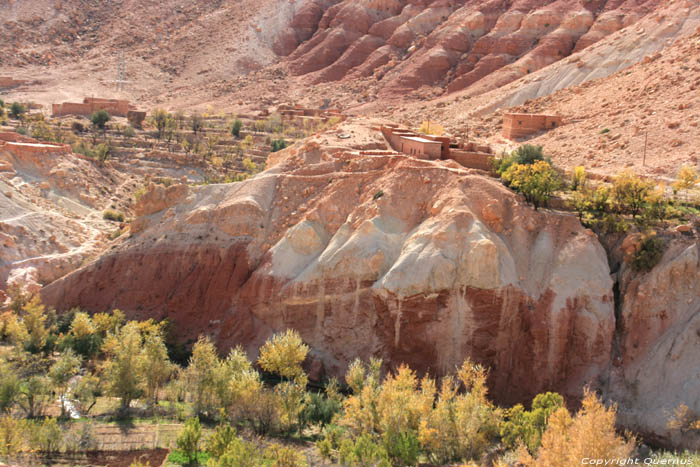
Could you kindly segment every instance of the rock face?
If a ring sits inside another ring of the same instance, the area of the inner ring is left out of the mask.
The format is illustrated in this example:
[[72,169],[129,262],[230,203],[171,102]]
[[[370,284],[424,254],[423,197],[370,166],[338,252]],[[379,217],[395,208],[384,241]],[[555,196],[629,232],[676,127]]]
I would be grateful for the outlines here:
[[504,403],[527,398],[544,389],[554,389],[574,396],[586,382],[594,380],[608,365],[615,323],[612,284],[603,247],[571,216],[533,211],[498,183],[450,162],[426,162],[402,156],[359,156],[344,152],[320,155],[317,145],[298,150],[291,148],[277,166],[244,183],[190,188],[176,204],[164,203],[161,211],[142,210],[141,231],[106,256],[42,289],[43,299],[60,310],[78,306],[95,311],[119,308],[134,317],[170,317],[183,338],[192,339],[201,333],[211,334],[223,349],[242,343],[252,352],[272,333],[292,326],[300,332],[327,374],[341,374],[353,358],[383,357],[389,366],[405,362],[421,370],[441,375],[469,357],[490,367],[493,394]]
[[[483,1],[419,1],[346,0],[338,2],[311,2],[300,8],[288,31],[280,35],[275,50],[289,58],[291,71],[298,75],[307,75],[313,83],[373,75],[382,80],[384,94],[399,94],[428,85],[446,86],[450,92],[464,89],[489,76],[489,89],[494,89],[560,60],[635,22],[662,4],[659,0],[638,1],[604,0],[581,2],[573,0]],[[296,42],[302,44],[291,52]]]
[[685,448],[700,449],[700,436],[691,437],[692,431],[682,438],[677,430],[668,429],[667,424],[677,407],[684,404],[696,418],[700,415],[700,371],[698,365],[698,350],[700,346],[700,246],[697,242],[679,241],[670,247],[660,264],[649,273],[635,274],[628,270],[623,271],[620,291],[621,295],[619,354],[610,376],[610,396],[619,401],[621,422],[631,429],[650,434],[671,445],[683,444]]
[[[0,288],[4,289],[6,284],[19,283],[35,292],[40,286],[80,267],[86,258],[99,253],[104,245],[105,231],[116,228],[101,219],[101,210],[110,202],[106,197],[116,184],[111,170],[99,171],[94,163],[79,155],[67,154],[61,147],[55,151],[38,145],[41,152],[31,151],[36,147],[28,146],[24,150],[10,149],[0,144]],[[86,218],[94,216],[93,220],[86,222]],[[12,135],[5,134],[4,138],[9,139]]]

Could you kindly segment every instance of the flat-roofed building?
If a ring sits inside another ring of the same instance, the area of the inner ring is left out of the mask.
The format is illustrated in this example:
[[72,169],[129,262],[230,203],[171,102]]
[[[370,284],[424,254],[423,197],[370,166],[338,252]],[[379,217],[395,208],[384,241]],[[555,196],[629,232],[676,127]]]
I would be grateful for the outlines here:
[[424,159],[437,160],[441,159],[443,142],[439,141],[436,141],[417,136],[401,136],[400,141],[400,152],[419,158]]

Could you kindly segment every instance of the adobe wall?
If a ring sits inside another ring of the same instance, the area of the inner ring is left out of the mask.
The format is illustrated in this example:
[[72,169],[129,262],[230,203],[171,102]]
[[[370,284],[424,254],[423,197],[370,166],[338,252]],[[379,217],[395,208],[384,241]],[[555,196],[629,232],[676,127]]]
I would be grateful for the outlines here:
[[502,136],[508,139],[515,139],[531,135],[538,132],[555,128],[562,125],[562,118],[558,116],[531,114],[505,114],[503,118],[503,127]]
[[0,144],[0,148],[4,149],[9,151],[19,158],[37,155],[52,154],[68,154],[72,152],[71,146],[67,144],[60,145],[56,144],[42,143],[2,142]]
[[18,86],[26,83],[28,81],[24,80],[17,80],[11,77],[4,76],[0,76],[0,88],[9,88]]
[[15,132],[0,132],[0,141],[9,142],[16,142],[35,143],[39,143],[39,141],[33,138],[26,136],[20,134]]
[[85,98],[83,103],[74,103],[68,102],[60,104],[52,104],[52,113],[54,117],[70,115],[76,115],[89,116],[96,111],[105,110],[112,116],[127,117],[131,107],[128,101],[110,99],[92,98]]
[[454,160],[464,167],[488,171],[493,171],[493,166],[492,161],[493,157],[491,154],[479,152],[474,152],[452,149],[450,153],[450,159]]

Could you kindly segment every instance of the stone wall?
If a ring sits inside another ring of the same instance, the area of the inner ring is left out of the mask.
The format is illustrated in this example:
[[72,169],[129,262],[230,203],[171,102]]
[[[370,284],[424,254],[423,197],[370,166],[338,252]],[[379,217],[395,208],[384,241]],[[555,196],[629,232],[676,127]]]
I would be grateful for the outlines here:
[[538,132],[555,128],[562,124],[562,118],[558,116],[531,114],[505,114],[503,118],[503,127],[502,136],[508,139],[515,139],[531,135]]

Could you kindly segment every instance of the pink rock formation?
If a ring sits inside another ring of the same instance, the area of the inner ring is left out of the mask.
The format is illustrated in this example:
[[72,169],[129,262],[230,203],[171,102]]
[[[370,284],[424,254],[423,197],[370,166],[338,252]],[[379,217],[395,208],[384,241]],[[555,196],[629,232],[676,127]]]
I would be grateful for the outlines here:
[[501,0],[460,2],[438,1],[433,2],[375,1],[367,5],[347,0],[332,5],[310,2],[300,9],[288,30],[282,34],[275,49],[281,55],[289,55],[291,72],[298,75],[308,75],[313,83],[341,80],[348,76],[370,76],[375,68],[393,62],[384,82],[383,93],[398,94],[427,85],[445,86],[450,92],[464,89],[492,74],[487,87],[491,89],[508,83],[568,56],[633,23],[660,5],[659,0],[639,1],[599,0],[593,2],[534,0],[515,2],[505,2]]
[[120,308],[133,317],[172,318],[182,339],[192,339],[201,333],[211,334],[223,349],[242,343],[252,352],[272,333],[290,327],[298,329],[327,374],[340,374],[354,357],[382,356],[389,366],[405,361],[419,370],[440,374],[451,370],[468,356],[492,368],[491,385],[499,401],[523,400],[546,388],[572,395],[578,394],[583,384],[595,379],[609,362],[614,324],[612,284],[603,247],[572,216],[533,211],[498,183],[449,162],[426,162],[402,156],[363,157],[345,153],[323,154],[313,145],[295,155],[292,149],[274,168],[244,183],[192,188],[177,204],[149,202],[150,198],[164,199],[167,192],[147,194],[140,220],[142,231],[96,262],[43,288],[43,299],[61,310],[76,306],[95,311]]

